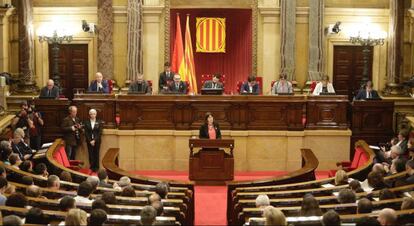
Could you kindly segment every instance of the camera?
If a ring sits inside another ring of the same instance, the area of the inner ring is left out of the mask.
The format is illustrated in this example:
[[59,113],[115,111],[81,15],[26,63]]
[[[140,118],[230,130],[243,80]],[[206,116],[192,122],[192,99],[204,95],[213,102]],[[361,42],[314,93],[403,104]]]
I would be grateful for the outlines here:
[[96,25],[93,23],[89,23],[85,20],[82,20],[82,29],[84,32],[95,33],[96,29]]
[[339,21],[334,24],[329,25],[326,29],[326,31],[325,29],[326,34],[330,35],[328,34],[337,34],[341,31],[340,27],[341,23],[341,21]]

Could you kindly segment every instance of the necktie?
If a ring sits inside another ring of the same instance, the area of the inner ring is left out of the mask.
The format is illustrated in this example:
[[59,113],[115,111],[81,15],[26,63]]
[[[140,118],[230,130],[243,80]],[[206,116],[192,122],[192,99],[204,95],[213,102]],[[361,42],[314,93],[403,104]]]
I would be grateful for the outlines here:
[[178,92],[179,88],[179,83],[176,83],[176,89]]
[[48,90],[48,91],[48,95],[50,98],[51,94],[50,90]]

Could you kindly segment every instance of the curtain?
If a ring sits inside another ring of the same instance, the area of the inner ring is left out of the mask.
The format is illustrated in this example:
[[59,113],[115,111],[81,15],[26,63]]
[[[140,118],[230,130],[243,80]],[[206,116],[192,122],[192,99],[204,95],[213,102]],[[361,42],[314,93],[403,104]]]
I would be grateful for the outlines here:
[[[252,13],[251,9],[171,9],[170,33],[175,34],[176,24],[176,14],[180,12],[181,18],[181,27],[185,27],[185,18],[188,13],[190,16],[190,27],[193,46],[196,75],[198,86],[201,87],[201,75],[219,73],[226,75],[226,82],[225,93],[236,93],[237,88],[236,85],[238,81],[245,81],[252,70]],[[226,53],[200,53],[195,51],[196,35],[196,17],[219,17],[226,18]],[[172,35],[170,37],[170,46],[172,46],[175,40],[175,35]],[[172,48],[169,55],[172,56]],[[182,33],[186,30],[182,28]]]
[[128,51],[127,58],[127,79],[132,81],[135,80],[137,75],[143,72],[143,50],[142,41],[143,27],[142,4],[142,0],[128,0],[127,19],[128,32],[128,36],[127,51]]

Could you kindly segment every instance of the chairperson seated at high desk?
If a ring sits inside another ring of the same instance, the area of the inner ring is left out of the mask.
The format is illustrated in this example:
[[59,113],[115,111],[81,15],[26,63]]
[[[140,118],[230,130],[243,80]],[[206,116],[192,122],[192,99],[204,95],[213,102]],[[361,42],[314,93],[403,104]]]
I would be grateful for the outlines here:
[[181,80],[181,76],[179,74],[175,74],[173,83],[170,84],[169,87],[168,91],[172,93],[180,93],[185,94],[187,93],[187,89],[186,84],[182,81]]
[[199,132],[199,138],[202,139],[221,139],[221,132],[219,126],[219,124],[215,122],[212,113],[208,112],[205,115],[205,123],[200,127]]
[[51,79],[49,79],[46,86],[41,89],[40,93],[39,98],[58,98],[59,96],[59,88],[55,86],[54,85],[54,81]]
[[289,94],[293,93],[292,83],[288,81],[287,80],[287,75],[283,73],[281,74],[280,75],[279,80],[275,82],[272,88],[271,93],[274,94]]
[[258,95],[260,92],[260,88],[256,81],[256,76],[250,75],[248,78],[247,82],[243,83],[240,89],[240,94],[254,94]]
[[131,93],[135,93],[150,94],[152,93],[152,89],[148,83],[148,82],[143,79],[143,75],[141,74],[140,73],[137,77],[136,81],[130,84],[129,87],[128,92]]
[[367,82],[363,88],[364,89],[361,89],[355,97],[355,100],[359,100],[376,99],[381,99],[378,94],[376,90],[373,90],[373,86],[371,81],[367,81]]
[[107,80],[104,80],[101,72],[97,72],[95,75],[95,80],[93,80],[88,88],[88,91],[92,92],[96,92],[109,93],[109,86]]
[[333,87],[332,83],[329,82],[329,77],[327,75],[323,75],[321,80],[322,81],[318,82],[312,94],[315,95],[320,95],[322,93],[335,93],[334,87]]
[[212,80],[206,81],[203,86],[203,88],[208,89],[223,89],[223,85],[220,81],[221,75],[217,73],[218,74],[214,74]]

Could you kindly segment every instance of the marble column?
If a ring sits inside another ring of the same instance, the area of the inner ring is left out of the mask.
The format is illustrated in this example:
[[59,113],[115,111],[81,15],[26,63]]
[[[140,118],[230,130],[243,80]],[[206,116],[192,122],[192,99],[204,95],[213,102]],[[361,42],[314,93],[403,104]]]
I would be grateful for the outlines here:
[[295,71],[295,55],[296,51],[295,47],[296,37],[296,0],[281,0],[281,13],[280,17],[281,25],[281,72],[287,74],[288,80],[294,81],[296,80]]
[[9,54],[10,56],[9,47],[9,41],[10,41],[8,28],[9,30],[9,24],[8,19],[11,14],[15,9],[16,8],[0,8],[0,72],[10,72],[9,69]]
[[324,51],[323,46],[324,48],[323,40],[324,42],[324,0],[309,0],[309,55],[308,76],[307,81],[312,81],[319,80],[323,74]]
[[113,79],[114,67],[113,42],[113,26],[114,22],[113,13],[112,0],[98,0],[98,71],[102,73],[105,79]]
[[127,15],[127,24],[128,28],[127,39],[128,40],[127,47],[127,80],[132,81],[136,80],[137,75],[143,73],[143,19],[142,0],[128,0]]
[[33,19],[33,1],[19,0],[17,8],[18,8],[19,30],[19,80],[20,80],[17,91],[21,93],[33,93],[37,91],[34,72],[34,42]]
[[400,85],[400,80],[403,74],[403,45],[404,23],[404,0],[390,0],[390,18],[388,40],[388,60],[387,83],[385,89],[383,90],[383,94],[389,96],[395,96],[404,95],[405,93],[401,84]]

